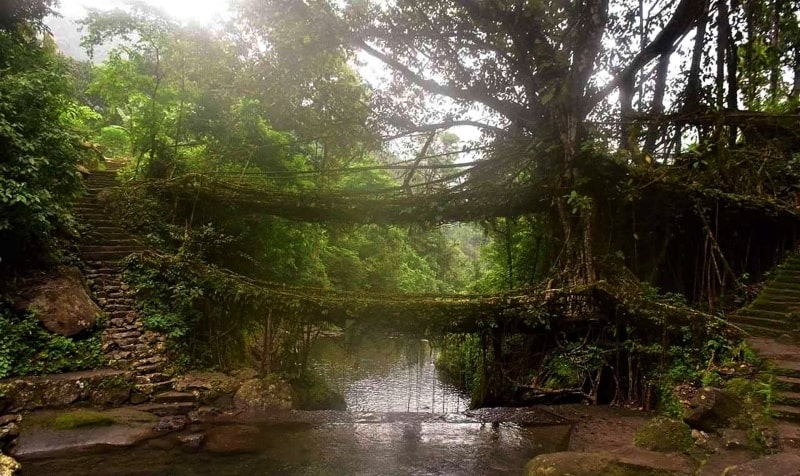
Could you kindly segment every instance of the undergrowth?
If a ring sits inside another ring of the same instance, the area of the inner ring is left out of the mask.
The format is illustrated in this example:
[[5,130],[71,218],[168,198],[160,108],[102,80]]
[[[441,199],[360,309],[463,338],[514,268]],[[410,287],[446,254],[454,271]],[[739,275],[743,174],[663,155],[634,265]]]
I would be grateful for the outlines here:
[[99,367],[103,362],[100,334],[95,333],[83,338],[70,338],[57,335],[45,330],[30,312],[18,314],[4,303],[0,302],[0,378],[84,370]]

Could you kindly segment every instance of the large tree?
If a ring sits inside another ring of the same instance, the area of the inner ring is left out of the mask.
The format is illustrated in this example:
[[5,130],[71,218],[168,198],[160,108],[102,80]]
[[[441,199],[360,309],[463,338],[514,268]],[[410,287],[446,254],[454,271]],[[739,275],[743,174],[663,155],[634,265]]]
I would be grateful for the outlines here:
[[558,216],[566,263],[575,268],[577,281],[597,279],[591,242],[592,200],[579,201],[573,192],[580,181],[581,146],[589,137],[586,119],[614,91],[620,88],[624,110],[638,74],[657,57],[671,52],[708,9],[705,1],[690,0],[660,2],[666,12],[650,27],[658,27],[657,34],[642,35],[641,48],[628,48],[633,36],[623,32],[632,10],[625,3],[606,0],[563,1],[471,0],[437,0],[378,2],[349,2],[269,0],[269,2],[242,1],[243,18],[263,35],[262,43],[276,47],[293,42],[346,52],[353,58],[368,56],[379,61],[391,72],[392,83],[375,93],[378,116],[392,135],[434,131],[457,125],[471,125],[481,128],[497,147],[493,159],[510,165],[501,170],[501,177],[518,176],[521,169],[548,179],[553,189],[551,199]]

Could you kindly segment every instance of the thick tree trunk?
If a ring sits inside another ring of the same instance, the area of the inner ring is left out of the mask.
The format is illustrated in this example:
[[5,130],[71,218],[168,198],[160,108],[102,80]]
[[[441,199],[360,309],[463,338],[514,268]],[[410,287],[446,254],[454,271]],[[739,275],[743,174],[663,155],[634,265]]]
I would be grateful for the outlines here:
[[704,42],[705,38],[708,19],[706,14],[699,19],[696,31],[697,31],[695,39],[686,90],[685,101],[683,108],[686,111],[697,111],[700,107],[700,99],[701,83],[700,76]]

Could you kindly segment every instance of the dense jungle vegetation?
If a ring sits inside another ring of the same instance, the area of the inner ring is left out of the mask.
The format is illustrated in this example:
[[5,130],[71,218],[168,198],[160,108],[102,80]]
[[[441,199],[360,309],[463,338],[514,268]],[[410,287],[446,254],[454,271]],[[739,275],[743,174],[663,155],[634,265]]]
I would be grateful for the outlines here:
[[[442,366],[473,391],[477,404],[516,400],[527,390],[572,388],[597,401],[651,404],[676,382],[715,379],[714,370],[746,354],[724,315],[752,297],[752,287],[796,246],[800,197],[800,2],[793,0],[410,1],[240,0],[230,21],[203,28],[174,20],[145,3],[131,2],[124,9],[92,11],[81,21],[86,52],[109,51],[103,61],[79,62],[61,55],[42,20],[56,7],[52,0],[16,0],[0,12],[0,272],[9,286],[30,266],[72,260],[69,243],[83,232],[70,213],[70,201],[83,192],[78,165],[99,170],[110,157],[125,159],[121,186],[104,198],[119,221],[146,239],[153,251],[127,260],[127,278],[139,291],[139,306],[149,328],[169,334],[175,365],[229,368],[253,362],[265,370],[300,374],[310,342],[334,313],[345,326],[369,321],[366,292],[386,296],[385,314],[422,313],[441,295],[498,295],[469,332],[428,335],[443,346]],[[53,345],[20,337],[25,319],[3,305],[1,349]],[[531,297],[523,311],[506,312],[504,293]],[[0,375],[38,371],[4,369],[0,358]],[[417,301],[390,300],[413,293]]]

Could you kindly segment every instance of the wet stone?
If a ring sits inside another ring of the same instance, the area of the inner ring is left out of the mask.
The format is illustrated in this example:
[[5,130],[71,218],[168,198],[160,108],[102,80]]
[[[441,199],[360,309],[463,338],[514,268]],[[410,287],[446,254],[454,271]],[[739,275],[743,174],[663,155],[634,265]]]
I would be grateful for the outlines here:
[[187,448],[194,449],[200,448],[203,444],[205,440],[205,436],[201,433],[192,433],[192,434],[181,436],[179,440],[183,446]]
[[153,429],[154,431],[159,432],[170,432],[182,430],[187,424],[187,420],[186,416],[180,415],[176,415],[172,416],[168,416],[162,417]]

